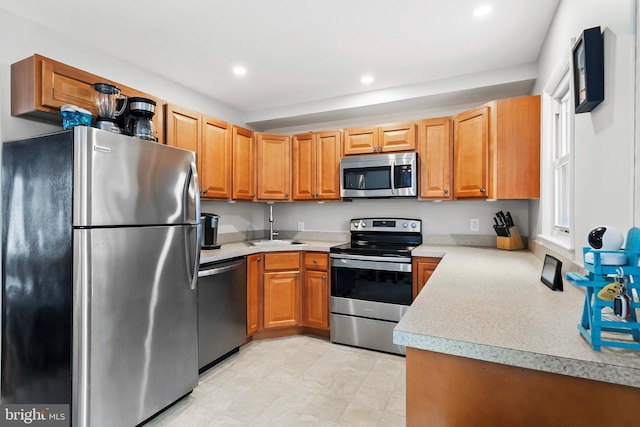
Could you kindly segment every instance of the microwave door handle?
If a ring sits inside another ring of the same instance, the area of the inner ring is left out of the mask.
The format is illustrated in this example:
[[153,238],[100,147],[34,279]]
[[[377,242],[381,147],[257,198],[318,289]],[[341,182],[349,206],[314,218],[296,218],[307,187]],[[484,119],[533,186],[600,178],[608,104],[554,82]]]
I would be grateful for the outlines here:
[[397,190],[395,185],[395,181],[396,165],[395,161],[392,161],[391,164],[390,176],[391,188],[391,194],[395,196],[396,194],[397,196]]

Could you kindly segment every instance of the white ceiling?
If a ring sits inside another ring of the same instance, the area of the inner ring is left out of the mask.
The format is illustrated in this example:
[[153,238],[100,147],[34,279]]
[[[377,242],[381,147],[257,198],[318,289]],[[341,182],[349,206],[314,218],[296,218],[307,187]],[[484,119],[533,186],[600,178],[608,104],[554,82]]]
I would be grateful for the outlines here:
[[[207,0],[111,0],[107,2],[80,0],[0,0],[0,7],[71,37],[85,39],[89,33],[91,46],[123,60],[182,84],[247,113],[247,123],[270,123],[271,127],[291,122],[294,116],[307,117],[339,109],[338,104],[356,108],[371,106],[372,102],[362,100],[366,92],[385,95],[383,101],[397,103],[410,99],[412,107],[420,97],[436,96],[432,102],[442,104],[443,94],[433,87],[470,80],[477,75],[485,78],[475,86],[516,85],[521,92],[535,78],[530,71],[523,73],[523,65],[535,62],[559,0]],[[471,11],[475,6],[487,3],[493,5],[493,13],[481,19],[472,16]],[[241,63],[249,72],[239,79],[230,70]],[[360,77],[368,73],[376,78],[368,87],[360,83]],[[499,70],[502,81],[488,80],[493,70]],[[459,84],[451,92],[470,91],[474,88]]]

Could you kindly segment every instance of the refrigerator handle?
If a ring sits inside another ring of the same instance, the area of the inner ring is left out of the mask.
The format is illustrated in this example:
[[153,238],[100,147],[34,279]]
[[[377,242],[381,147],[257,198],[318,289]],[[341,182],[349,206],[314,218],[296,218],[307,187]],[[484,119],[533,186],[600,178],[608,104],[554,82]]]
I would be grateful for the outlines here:
[[[202,237],[202,229],[200,203],[200,194],[196,166],[194,161],[190,162],[185,191],[185,207],[189,207],[193,198],[195,209],[195,218],[186,218],[186,221],[196,225],[196,238],[193,247],[187,239],[186,252],[187,264],[190,275],[189,280],[191,289],[196,290],[200,260],[200,248]],[[185,215],[188,216],[192,213],[185,209]],[[193,266],[190,265],[190,259],[194,262]],[[191,251],[194,251],[194,256],[191,256]]]

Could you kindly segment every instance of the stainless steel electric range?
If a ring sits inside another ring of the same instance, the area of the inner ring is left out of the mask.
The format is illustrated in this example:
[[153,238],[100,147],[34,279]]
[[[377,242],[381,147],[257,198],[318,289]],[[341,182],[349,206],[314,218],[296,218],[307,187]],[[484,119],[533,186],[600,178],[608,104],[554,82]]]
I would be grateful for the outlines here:
[[351,242],[330,248],[331,270],[331,295],[330,299],[331,323],[330,337],[332,342],[399,354],[405,354],[405,347],[393,344],[392,330],[412,303],[412,274],[411,251],[422,243],[422,220],[399,218],[360,218],[351,220],[350,224]]

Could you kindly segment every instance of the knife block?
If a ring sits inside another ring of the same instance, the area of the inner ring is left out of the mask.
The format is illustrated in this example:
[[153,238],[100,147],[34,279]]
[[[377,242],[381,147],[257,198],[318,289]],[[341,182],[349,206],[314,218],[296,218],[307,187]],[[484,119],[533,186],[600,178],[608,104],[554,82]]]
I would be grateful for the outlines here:
[[524,248],[524,244],[521,236],[516,226],[514,226],[509,228],[510,236],[508,237],[497,236],[497,248],[507,250],[518,250]]

